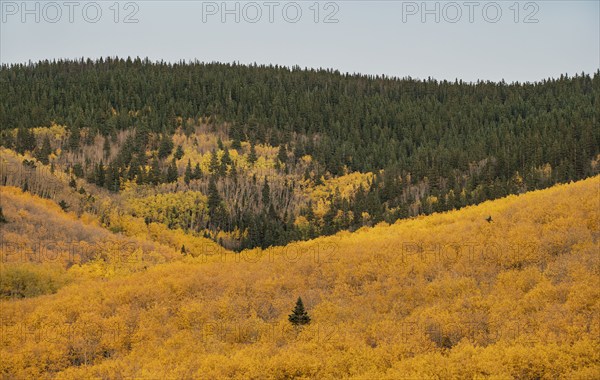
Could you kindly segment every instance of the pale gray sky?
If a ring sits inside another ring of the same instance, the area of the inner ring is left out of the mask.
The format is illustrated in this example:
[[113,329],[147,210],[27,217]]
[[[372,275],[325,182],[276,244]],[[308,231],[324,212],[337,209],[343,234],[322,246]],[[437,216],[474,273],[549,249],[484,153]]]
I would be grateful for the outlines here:
[[335,68],[343,72],[387,75],[401,77],[476,80],[536,81],[566,73],[595,72],[600,66],[600,1],[429,1],[425,3],[421,1],[258,1],[254,2],[190,1],[54,1],[1,1],[0,62],[5,63],[36,61],[41,59],[113,56],[137,56],[169,61],[188,60],[276,64],[290,66]]

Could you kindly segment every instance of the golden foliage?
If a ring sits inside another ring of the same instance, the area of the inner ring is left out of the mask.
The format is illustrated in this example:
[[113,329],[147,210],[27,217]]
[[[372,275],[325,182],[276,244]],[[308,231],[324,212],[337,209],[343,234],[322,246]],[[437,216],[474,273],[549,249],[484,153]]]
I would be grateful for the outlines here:
[[[304,378],[335,379],[462,378],[587,379],[600,377],[599,197],[599,176],[584,181],[489,202],[457,211],[385,224],[267,250],[255,249],[235,254],[214,246],[175,262],[156,265],[131,275],[71,284],[52,295],[2,303],[3,328],[0,371],[6,378],[219,378],[264,379]],[[146,239],[173,247],[187,239],[187,235],[153,223],[147,226]],[[303,329],[291,328],[286,318],[300,294],[313,321]]]

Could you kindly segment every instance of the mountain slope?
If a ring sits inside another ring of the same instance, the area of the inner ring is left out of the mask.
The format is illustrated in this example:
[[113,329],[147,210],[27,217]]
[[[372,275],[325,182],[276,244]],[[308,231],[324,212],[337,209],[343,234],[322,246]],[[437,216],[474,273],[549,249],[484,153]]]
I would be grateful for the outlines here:
[[[10,377],[201,378],[435,378],[597,378],[600,374],[600,308],[598,240],[599,236],[600,176],[582,181],[489,202],[456,211],[413,219],[266,250],[256,249],[234,254],[223,250],[152,267],[144,271],[97,284],[65,287],[53,295],[3,303],[2,375]],[[292,328],[286,319],[300,295],[313,321],[303,328]]]
[[[95,60],[65,60],[0,66],[0,138],[2,147],[19,154],[30,169],[44,165],[56,169],[75,190],[90,183],[117,196],[129,190],[163,194],[187,191],[201,192],[185,199],[174,207],[143,212],[146,219],[207,237],[231,250],[279,245],[409,217],[451,210],[493,199],[599,175],[600,169],[600,106],[600,71],[528,83],[481,82],[471,83],[341,74],[335,71],[251,65],[187,62],[172,64],[139,59],[108,58]],[[42,184],[9,178],[13,185],[51,192]],[[353,178],[351,192],[329,187],[348,175]],[[324,187],[333,191],[317,201],[311,194]],[[182,212],[182,205],[194,197],[195,209]]]
[[29,194],[14,187],[0,186],[0,205],[5,222],[0,225],[1,258],[0,269],[0,298],[13,299],[32,297],[55,292],[62,286],[74,281],[121,276],[144,270],[153,265],[182,259],[181,246],[187,245],[187,250],[201,252],[215,249],[216,243],[204,238],[189,236],[178,230],[169,230],[159,224],[146,225],[135,218],[112,215],[113,228],[122,232],[115,233],[104,228],[94,215],[84,213],[78,218],[74,212],[67,213],[53,201]]

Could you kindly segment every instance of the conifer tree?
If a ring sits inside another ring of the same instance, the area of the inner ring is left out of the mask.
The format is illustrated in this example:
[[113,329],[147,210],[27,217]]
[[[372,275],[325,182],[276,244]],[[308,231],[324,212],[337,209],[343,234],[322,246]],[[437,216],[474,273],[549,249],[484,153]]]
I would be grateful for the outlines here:
[[301,297],[298,297],[297,301],[292,313],[288,316],[288,320],[295,326],[300,326],[305,325],[310,323],[311,319],[305,309],[302,301]]
[[219,160],[217,154],[217,153],[214,149],[211,153],[211,156],[209,166],[209,170],[210,174],[214,175],[218,175],[220,172],[220,167]]
[[161,139],[158,151],[158,157],[159,159],[163,159],[167,157],[171,152],[173,148],[173,143],[171,137],[169,136],[165,133],[162,139]]
[[3,213],[2,207],[0,205],[0,223],[6,223],[8,222]]
[[106,174],[106,182],[105,184],[107,189],[113,192],[118,192],[120,189],[120,178],[119,167],[113,162],[111,162],[108,167]]
[[78,123],[75,123],[71,129],[71,132],[68,139],[68,148],[72,151],[76,151],[80,146],[80,137],[81,139],[80,129],[78,125]]
[[267,178],[265,177],[264,183],[262,189],[262,199],[263,205],[264,207],[268,206],[271,202],[270,197],[270,187]]
[[283,144],[279,146],[278,156],[277,157],[280,163],[285,164],[287,161],[287,150],[285,145]]
[[167,183],[172,183],[177,181],[178,176],[178,172],[176,164],[176,160],[174,157],[167,169],[166,180]]
[[111,151],[111,147],[109,137],[105,137],[104,140],[103,147],[104,159],[108,159],[110,156]]
[[222,199],[219,193],[217,188],[215,176],[211,176],[209,180],[208,194],[207,209],[208,207],[210,221],[215,229],[221,229],[225,225],[226,219],[226,211],[223,204]]
[[251,143],[249,156],[248,157],[248,162],[251,162],[249,163],[254,164],[257,160],[257,155],[255,149],[254,144]]
[[201,179],[202,177],[202,172],[199,163],[196,163],[193,173],[192,179]]
[[151,163],[150,168],[148,175],[148,182],[155,185],[159,184],[161,175],[160,170],[158,159],[154,157]]
[[193,176],[191,165],[191,162],[188,158],[188,163],[187,163],[184,175],[184,181],[186,184],[188,186]]
[[220,171],[220,175],[225,176],[227,173],[228,167],[232,162],[232,161],[229,154],[229,150],[225,148],[223,156],[222,155],[221,162],[219,170]]
[[22,155],[25,151],[32,151],[35,147],[35,139],[32,131],[22,126],[17,130],[16,145],[16,151]]
[[211,215],[212,215],[220,204],[221,200],[216,184],[216,179],[212,175],[209,180],[207,206]]
[[68,210],[69,206],[64,200],[61,200],[58,204],[61,208],[62,210],[66,212]]
[[97,186],[103,187],[105,183],[105,171],[102,159],[99,164],[96,167],[94,182]]
[[9,149],[12,149],[14,146],[14,139],[12,133],[9,131],[3,131],[0,137],[0,144]]
[[84,169],[81,163],[78,162],[74,164],[72,170],[73,168],[73,174],[78,178],[83,178],[84,176]]
[[178,160],[179,160],[183,157],[184,153],[183,149],[181,145],[178,145],[175,154],[174,152],[174,157]]
[[36,158],[41,162],[46,165],[49,164],[49,156],[52,152],[50,141],[48,136],[46,136],[43,141],[42,147],[41,148],[38,153]]
[[231,148],[237,150],[239,152],[241,149],[242,148],[240,139],[236,137],[232,140]]
[[236,184],[237,184],[237,169],[235,163],[233,162],[231,166],[230,176],[231,176]]
[[144,168],[142,167],[140,167],[136,176],[136,183],[139,185],[141,185],[145,183],[146,181],[146,173]]

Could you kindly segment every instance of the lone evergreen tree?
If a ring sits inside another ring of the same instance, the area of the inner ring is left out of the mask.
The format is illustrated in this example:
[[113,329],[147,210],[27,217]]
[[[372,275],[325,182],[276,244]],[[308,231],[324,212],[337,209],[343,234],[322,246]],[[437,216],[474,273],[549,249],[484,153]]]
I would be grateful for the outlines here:
[[289,315],[288,320],[295,326],[299,326],[309,324],[311,320],[308,314],[305,309],[302,301],[300,297],[299,297],[293,310],[293,313]]

